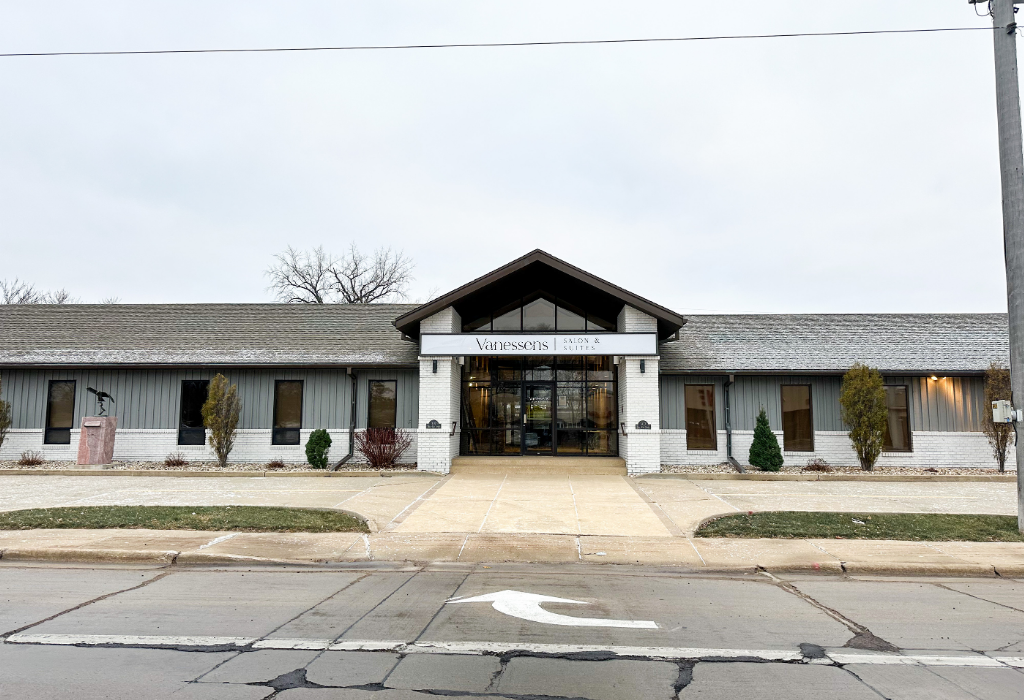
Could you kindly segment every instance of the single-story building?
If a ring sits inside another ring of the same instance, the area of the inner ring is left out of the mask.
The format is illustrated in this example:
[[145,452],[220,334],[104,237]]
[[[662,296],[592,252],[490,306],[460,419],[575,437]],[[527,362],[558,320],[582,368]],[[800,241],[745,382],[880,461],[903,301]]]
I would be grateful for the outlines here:
[[421,469],[445,472],[459,455],[524,456],[621,456],[631,473],[659,471],[660,465],[746,463],[757,414],[764,407],[790,465],[821,457],[833,465],[856,465],[838,403],[842,374],[857,361],[880,369],[885,379],[890,415],[881,466],[996,466],[982,427],[985,407],[983,373],[993,361],[1009,361],[1006,314],[680,315],[538,250],[425,304],[313,305],[281,304],[0,305],[0,371],[2,398],[12,403],[14,424],[0,457],[14,460],[25,450],[41,451],[46,459],[74,459],[82,418],[97,413],[92,388],[114,396],[109,412],[118,418],[115,460],[159,460],[176,451],[193,460],[212,459],[199,414],[211,377],[220,372],[237,386],[243,407],[233,462],[304,461],[304,444],[311,430],[323,428],[331,433],[333,460],[348,453],[354,432],[377,426],[394,426],[414,436],[406,460]]

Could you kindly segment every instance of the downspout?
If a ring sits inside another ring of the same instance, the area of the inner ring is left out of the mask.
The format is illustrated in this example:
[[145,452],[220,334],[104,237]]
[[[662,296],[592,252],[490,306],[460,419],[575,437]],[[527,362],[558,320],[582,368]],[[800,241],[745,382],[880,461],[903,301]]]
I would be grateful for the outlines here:
[[341,460],[334,465],[333,471],[337,471],[342,466],[348,462],[354,455],[354,438],[356,426],[357,390],[357,379],[353,368],[349,367],[348,372],[351,378],[351,397],[350,420],[348,452]]
[[729,375],[724,385],[725,423],[726,435],[727,460],[739,473],[745,473],[745,468],[734,458],[732,450],[731,402],[730,399],[730,388],[734,383],[734,375]]

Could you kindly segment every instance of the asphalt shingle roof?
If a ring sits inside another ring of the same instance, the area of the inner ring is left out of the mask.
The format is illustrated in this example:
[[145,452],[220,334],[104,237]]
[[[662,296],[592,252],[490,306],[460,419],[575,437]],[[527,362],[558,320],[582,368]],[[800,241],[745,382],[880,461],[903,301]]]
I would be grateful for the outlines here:
[[796,371],[819,372],[843,372],[855,362],[861,362],[888,372],[976,372],[985,370],[994,361],[1008,363],[1008,330],[1006,314],[810,314],[806,315],[687,315],[687,323],[680,332],[680,341],[662,343],[660,369],[672,372],[686,371],[711,373]]
[[[247,304],[95,305],[0,305],[0,365],[213,364],[238,365],[416,365],[418,344],[402,340],[392,321],[418,306],[402,304],[336,305]],[[980,372],[994,361],[1009,362],[1006,314],[818,314],[810,315],[689,315],[678,340],[661,344],[661,371],[706,373],[779,372],[842,372],[857,360],[890,372]]]
[[417,306],[402,304],[336,305],[247,304],[73,305],[0,305],[0,365],[101,364],[356,365],[416,364],[418,344],[402,340],[392,321]]

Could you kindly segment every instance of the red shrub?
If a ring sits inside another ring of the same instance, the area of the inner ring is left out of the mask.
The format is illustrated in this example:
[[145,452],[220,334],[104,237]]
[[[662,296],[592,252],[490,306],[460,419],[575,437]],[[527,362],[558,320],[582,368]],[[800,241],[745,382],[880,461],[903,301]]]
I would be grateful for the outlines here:
[[402,455],[411,445],[412,439],[405,431],[388,428],[369,428],[364,432],[356,433],[356,446],[359,452],[365,457],[371,468],[378,469],[394,468]]

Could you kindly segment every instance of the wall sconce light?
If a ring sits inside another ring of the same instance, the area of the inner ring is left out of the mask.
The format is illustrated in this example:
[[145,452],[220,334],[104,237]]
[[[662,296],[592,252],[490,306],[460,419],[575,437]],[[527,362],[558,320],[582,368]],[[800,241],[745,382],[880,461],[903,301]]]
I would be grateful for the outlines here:
[[645,373],[645,360],[641,359],[640,362],[640,371],[641,373]]
[[435,358],[432,363],[432,371],[435,375],[438,371],[438,362]]
[[933,381],[938,381],[938,377],[935,375],[933,375],[929,378]]

